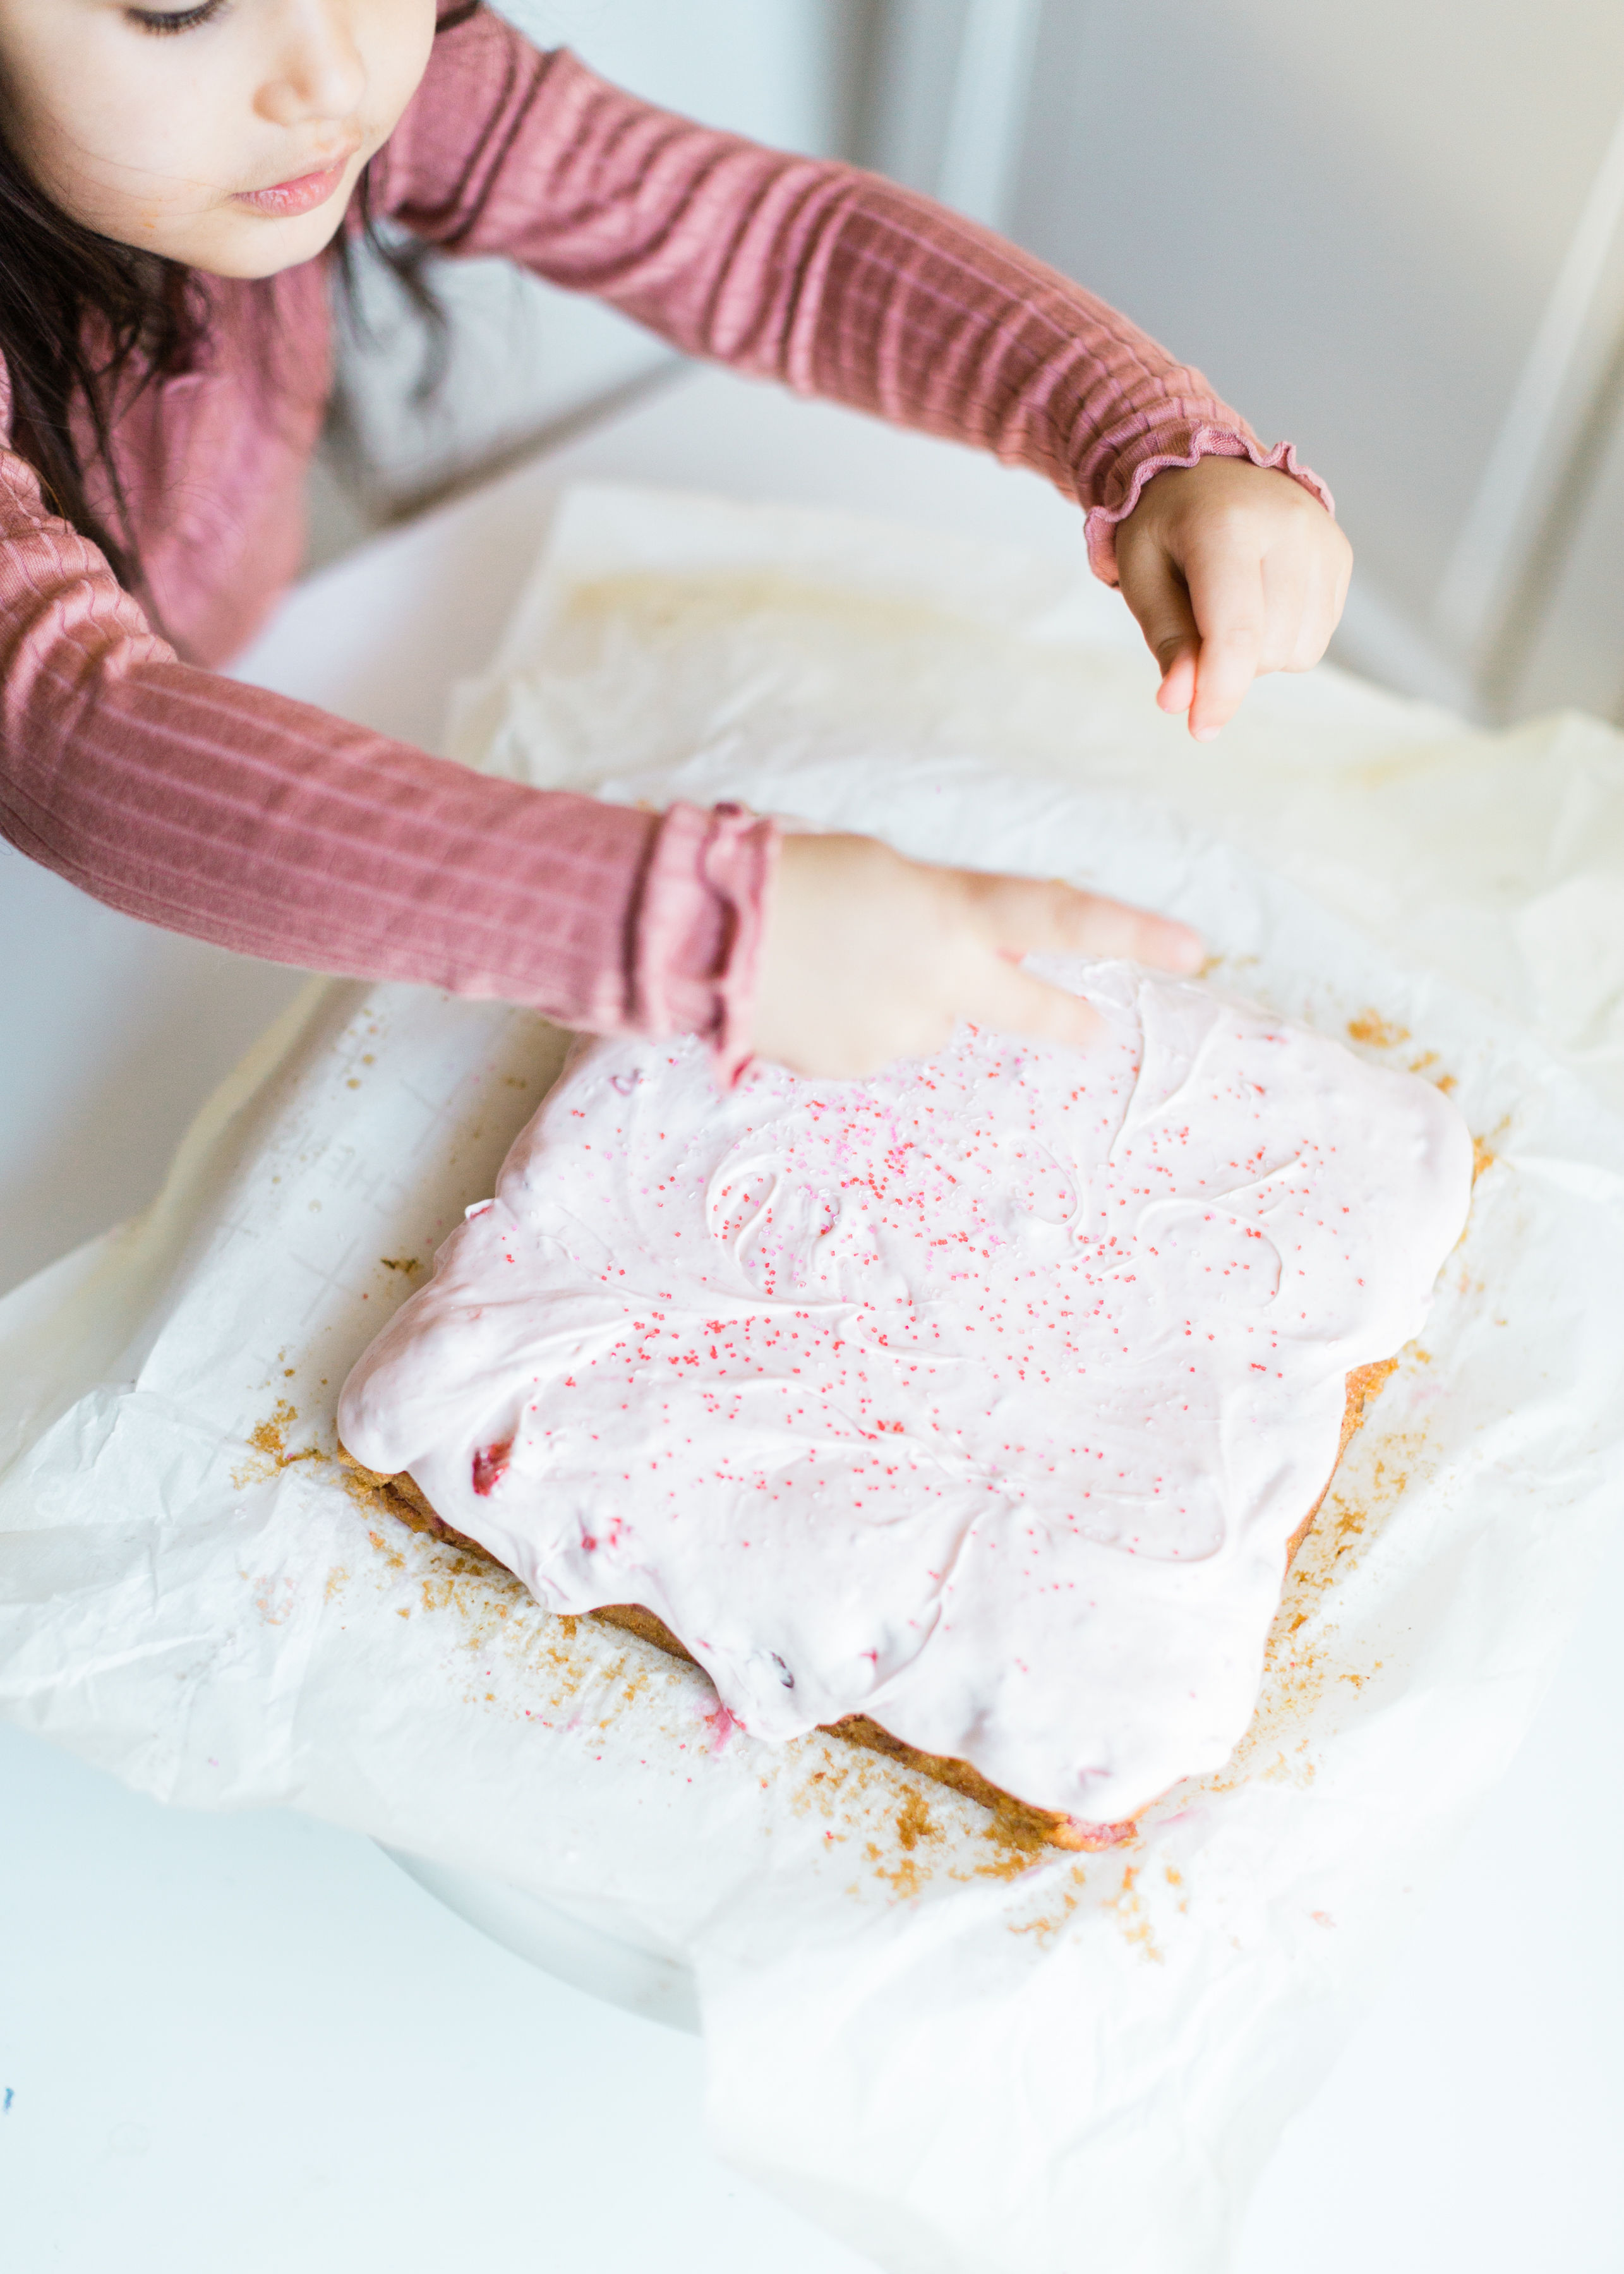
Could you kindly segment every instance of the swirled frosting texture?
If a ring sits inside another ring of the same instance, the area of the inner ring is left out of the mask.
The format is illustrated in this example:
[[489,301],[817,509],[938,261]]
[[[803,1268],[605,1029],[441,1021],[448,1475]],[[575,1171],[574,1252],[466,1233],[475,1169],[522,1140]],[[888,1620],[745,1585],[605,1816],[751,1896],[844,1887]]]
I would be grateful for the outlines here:
[[918,1749],[962,1758],[1021,1799],[1097,1822],[1128,1818],[1177,1779],[1222,1764],[1250,1718],[1289,1537],[1325,1486],[1337,1453],[1347,1374],[1413,1337],[1468,1209],[1472,1148],[1461,1118],[1437,1090],[1252,1008],[1121,965],[1077,966],[1066,975],[1103,1013],[1110,1039],[1085,1057],[964,1030],[941,1057],[857,1084],[808,1084],[766,1068],[721,1096],[697,1044],[605,1043],[586,1048],[508,1155],[497,1190],[440,1248],[432,1281],[408,1301],[350,1375],[339,1412],[344,1444],[372,1469],[410,1472],[437,1510],[563,1611],[636,1601],[660,1615],[705,1666],[730,1713],[757,1736],[778,1741],[861,1711]]

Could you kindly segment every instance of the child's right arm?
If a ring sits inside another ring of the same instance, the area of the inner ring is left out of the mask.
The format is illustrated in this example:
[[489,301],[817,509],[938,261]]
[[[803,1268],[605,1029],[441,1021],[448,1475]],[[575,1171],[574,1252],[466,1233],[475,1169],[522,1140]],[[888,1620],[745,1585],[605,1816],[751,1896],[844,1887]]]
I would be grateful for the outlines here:
[[779,843],[774,825],[733,809],[676,805],[664,817],[482,775],[280,696],[184,664],[153,630],[96,549],[45,508],[33,469],[0,447],[0,831],[19,849],[105,902],[147,922],[277,962],[372,979],[402,980],[527,1005],[565,1024],[598,1032],[693,1033],[705,1037],[726,1079],[758,1047],[807,1073],[851,1073],[939,1040],[958,1015],[1082,1039],[1079,1008],[1003,960],[1031,945],[1110,944],[1156,957],[1178,927],[1118,930],[1080,894],[918,867],[861,838],[794,840],[778,894],[770,892]]

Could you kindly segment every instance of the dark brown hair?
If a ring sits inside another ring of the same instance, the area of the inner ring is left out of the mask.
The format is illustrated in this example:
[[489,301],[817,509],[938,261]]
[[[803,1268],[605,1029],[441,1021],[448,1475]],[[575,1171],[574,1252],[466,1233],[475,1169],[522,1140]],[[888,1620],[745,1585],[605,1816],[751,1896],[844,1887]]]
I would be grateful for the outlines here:
[[[146,385],[188,370],[201,337],[204,316],[195,280],[183,266],[104,237],[64,215],[33,181],[0,118],[0,349],[11,389],[12,447],[38,471],[49,507],[103,550],[122,583],[136,582],[139,572],[127,509],[110,448],[119,386],[128,377]],[[121,529],[116,536],[93,512],[72,418],[77,408],[88,416],[95,458],[106,472]]]
[[[11,391],[12,446],[39,473],[49,507],[103,552],[122,584],[140,590],[139,553],[111,445],[120,410],[134,393],[192,369],[209,320],[207,290],[193,272],[178,263],[105,237],[62,212],[34,182],[0,118],[0,352]],[[445,316],[423,272],[428,248],[379,236],[364,173],[351,214],[330,252],[342,291],[354,306],[357,247],[364,246],[390,269],[429,328],[424,385],[430,388],[444,360]],[[86,479],[93,467],[104,479],[117,527],[109,528],[91,505]],[[447,32],[477,12],[480,0],[441,6],[436,31]],[[76,412],[87,418],[93,444],[86,461],[72,426]]]

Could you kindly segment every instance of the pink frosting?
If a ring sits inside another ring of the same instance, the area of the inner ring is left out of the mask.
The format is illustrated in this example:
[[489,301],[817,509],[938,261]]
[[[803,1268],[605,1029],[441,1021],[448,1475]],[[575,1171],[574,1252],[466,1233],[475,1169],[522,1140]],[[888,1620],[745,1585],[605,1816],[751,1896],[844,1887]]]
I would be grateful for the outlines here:
[[1289,1540],[1335,1462],[1348,1373],[1413,1337],[1468,1207],[1472,1148],[1458,1114],[1433,1088],[1203,989],[1105,964],[1071,971],[1109,1022],[1110,1040],[1085,1056],[964,1030],[942,1057],[853,1085],[812,1085],[761,1067],[721,1098],[695,1044],[603,1043],[585,1050],[509,1154],[496,1192],[443,1246],[432,1284],[410,1299],[350,1374],[339,1412],[344,1443],[373,1469],[410,1472],[446,1521],[480,1540],[561,1611],[635,1600],[663,1617],[708,1670],[728,1713],[757,1737],[781,1741],[861,1710],[921,1750],[965,1758],[1023,1799],[1095,1822],[1127,1818],[1180,1777],[1221,1765],[1250,1718]]

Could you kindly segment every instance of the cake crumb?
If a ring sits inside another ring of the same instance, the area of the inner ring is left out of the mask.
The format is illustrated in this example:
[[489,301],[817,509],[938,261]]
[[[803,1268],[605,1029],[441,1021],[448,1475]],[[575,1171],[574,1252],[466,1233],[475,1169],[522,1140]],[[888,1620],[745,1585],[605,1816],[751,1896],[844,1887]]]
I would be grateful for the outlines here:
[[910,1789],[906,1795],[896,1818],[898,1838],[905,1850],[912,1851],[921,1840],[932,1841],[940,1837],[938,1828],[931,1816],[922,1796],[915,1789]]
[[1085,1875],[1079,1871],[1074,1874],[1075,1887],[1064,1894],[1058,1911],[1045,1911],[1028,1920],[1008,1922],[1008,1931],[1015,1935],[1034,1935],[1041,1949],[1046,1949],[1063,1929],[1078,1908]]
[[1116,1914],[1124,1939],[1139,1946],[1143,1956],[1155,1963],[1164,1963],[1164,1954],[1156,1943],[1143,1896],[1138,1892],[1137,1882],[1140,1867],[1130,1864],[1124,1867],[1122,1883],[1116,1895],[1106,1899],[1102,1907]]
[[291,1452],[287,1446],[287,1432],[298,1419],[297,1408],[285,1397],[278,1401],[271,1415],[251,1430],[247,1440],[252,1457],[231,1475],[232,1487],[240,1491],[255,1483],[263,1482],[291,1465],[322,1458],[319,1447],[312,1445]]
[[1383,1018],[1380,1012],[1373,1007],[1366,1009],[1347,1022],[1347,1032],[1352,1041],[1369,1046],[1385,1049],[1395,1048],[1412,1039],[1409,1030]]

